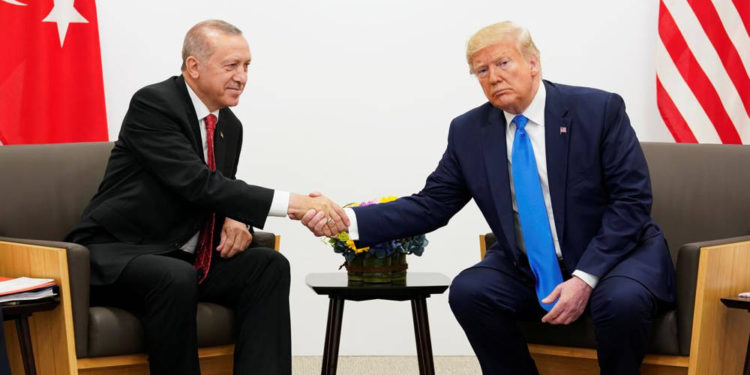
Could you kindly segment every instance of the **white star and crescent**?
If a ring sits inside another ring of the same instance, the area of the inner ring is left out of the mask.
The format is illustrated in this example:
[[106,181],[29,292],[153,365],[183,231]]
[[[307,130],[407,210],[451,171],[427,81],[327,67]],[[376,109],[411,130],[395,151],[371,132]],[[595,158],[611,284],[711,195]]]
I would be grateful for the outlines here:
[[[70,23],[88,23],[88,20],[83,17],[74,7],[74,0],[53,0],[54,4],[53,8],[47,16],[41,22],[53,22],[57,23],[58,34],[61,48],[63,47],[68,28]],[[20,6],[24,6],[28,5],[17,0],[1,0],[4,2],[13,5]]]
[[[54,0],[54,6],[50,13],[41,22],[53,22],[57,23],[58,33],[61,47],[63,46],[68,27],[70,23],[89,23],[74,7],[74,0]],[[6,2],[15,1],[17,0],[2,0]]]

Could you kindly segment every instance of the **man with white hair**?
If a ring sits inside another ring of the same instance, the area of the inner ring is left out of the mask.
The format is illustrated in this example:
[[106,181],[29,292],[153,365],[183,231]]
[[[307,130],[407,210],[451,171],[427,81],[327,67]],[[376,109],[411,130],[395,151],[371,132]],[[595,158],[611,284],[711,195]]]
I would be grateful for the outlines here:
[[[594,321],[600,369],[603,374],[637,374],[648,344],[651,323],[660,307],[674,301],[674,269],[662,232],[650,217],[652,196],[646,162],[620,96],[595,89],[562,85],[543,80],[539,53],[526,30],[508,21],[481,28],[468,42],[466,55],[470,72],[475,75],[489,101],[454,119],[450,126],[447,149],[421,192],[389,203],[351,209],[349,233],[362,246],[431,231],[443,226],[473,197],[498,240],[479,263],[461,272],[451,283],[449,301],[454,314],[467,335],[485,374],[534,374],[538,373],[516,321],[538,319],[552,325],[572,323],[587,311]],[[318,235],[326,234],[325,215],[309,213],[301,221]]]

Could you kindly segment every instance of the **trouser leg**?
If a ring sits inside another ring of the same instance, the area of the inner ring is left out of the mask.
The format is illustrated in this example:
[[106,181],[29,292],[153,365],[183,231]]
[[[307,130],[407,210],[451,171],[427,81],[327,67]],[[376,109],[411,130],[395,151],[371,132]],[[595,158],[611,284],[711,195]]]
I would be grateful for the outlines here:
[[516,273],[480,266],[476,266],[463,271],[453,281],[450,287],[449,303],[453,312],[466,334],[479,360],[483,374],[510,374],[515,375],[538,374],[535,364],[529,353],[526,341],[517,324],[518,318],[529,319],[541,317],[542,309],[538,305],[533,288],[521,281]]
[[265,374],[282,375],[291,374],[291,343],[289,301],[289,291],[290,277],[289,264],[285,257],[272,249],[262,248],[251,248],[228,259],[214,257],[211,270],[199,289],[199,300],[218,303],[233,308],[237,315],[238,337],[235,349],[234,366],[234,374]]
[[597,342],[597,350],[601,374],[609,375],[614,374],[639,374],[642,361],[649,343],[649,336],[652,323],[657,311],[657,299],[640,283],[630,278],[614,276],[602,279],[591,295],[590,304],[591,313],[594,323]]
[[197,296],[197,274],[192,264],[184,260],[162,255],[142,255],[133,259],[125,268],[113,285],[92,287],[92,295],[95,304],[107,305],[120,307],[135,313],[143,324],[146,349],[149,359],[150,374],[154,375],[165,374],[200,374],[197,351],[196,324]]

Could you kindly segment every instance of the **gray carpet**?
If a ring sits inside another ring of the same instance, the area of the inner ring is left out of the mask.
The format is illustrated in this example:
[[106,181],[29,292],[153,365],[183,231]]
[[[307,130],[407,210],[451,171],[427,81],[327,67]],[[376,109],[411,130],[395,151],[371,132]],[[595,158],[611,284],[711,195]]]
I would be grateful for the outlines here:
[[[337,375],[410,375],[419,373],[417,356],[340,356],[338,362]],[[475,356],[434,356],[434,363],[436,375],[477,375],[482,373]],[[293,375],[316,375],[321,374],[322,356],[294,356],[293,361]]]

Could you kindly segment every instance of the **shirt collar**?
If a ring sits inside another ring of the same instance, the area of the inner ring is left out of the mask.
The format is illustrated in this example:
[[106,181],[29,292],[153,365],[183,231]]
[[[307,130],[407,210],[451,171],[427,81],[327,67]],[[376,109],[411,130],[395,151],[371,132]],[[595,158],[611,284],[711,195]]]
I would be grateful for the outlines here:
[[[544,127],[544,118],[546,98],[546,89],[544,84],[541,80],[536,94],[527,108],[521,113],[530,120],[529,121]],[[507,124],[511,124],[512,120],[517,115],[503,111]]]
[[194,108],[199,122],[204,119],[207,115],[212,114],[216,116],[218,122],[219,111],[221,110],[217,110],[213,112],[209,111],[207,107],[200,99],[187,82],[185,82],[187,89],[188,93]]

